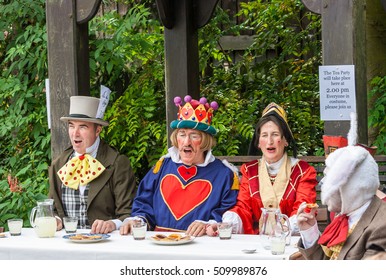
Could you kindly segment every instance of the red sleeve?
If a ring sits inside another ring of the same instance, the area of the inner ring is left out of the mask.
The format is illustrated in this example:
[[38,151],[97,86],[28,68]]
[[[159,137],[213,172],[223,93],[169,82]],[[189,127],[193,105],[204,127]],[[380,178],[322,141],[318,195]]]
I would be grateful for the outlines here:
[[316,169],[304,161],[300,163],[303,171],[303,175],[300,180],[297,187],[296,192],[296,200],[293,206],[292,212],[291,212],[290,216],[296,215],[299,207],[302,202],[311,203],[316,203],[316,186],[318,183],[316,177]]
[[242,175],[239,193],[238,194],[237,201],[236,205],[229,210],[238,214],[243,222],[244,234],[251,234],[255,233],[253,225],[258,221],[254,221],[255,214],[253,216],[253,210],[261,212],[260,207],[254,207],[253,203],[253,199],[251,198],[249,182],[249,175],[247,174],[247,170],[245,164],[243,164],[240,169]]

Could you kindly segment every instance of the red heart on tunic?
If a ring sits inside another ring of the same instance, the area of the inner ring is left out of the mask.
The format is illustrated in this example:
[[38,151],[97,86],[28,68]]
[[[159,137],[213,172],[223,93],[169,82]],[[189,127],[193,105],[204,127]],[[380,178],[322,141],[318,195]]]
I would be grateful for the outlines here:
[[212,190],[212,186],[209,181],[205,180],[196,180],[184,186],[181,181],[174,175],[166,175],[161,183],[160,190],[162,196],[164,201],[173,215],[176,220],[178,220],[182,218],[201,204],[208,198]]
[[197,167],[195,166],[187,167],[183,165],[182,165],[180,166],[179,166],[177,170],[178,170],[179,175],[185,180],[185,182],[194,177],[197,173]]

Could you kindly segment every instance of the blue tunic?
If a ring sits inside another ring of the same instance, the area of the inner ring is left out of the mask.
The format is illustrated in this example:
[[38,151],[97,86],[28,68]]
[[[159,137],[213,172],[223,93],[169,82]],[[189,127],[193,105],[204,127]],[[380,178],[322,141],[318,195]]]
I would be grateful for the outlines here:
[[169,158],[165,158],[158,172],[154,173],[154,168],[148,172],[139,185],[137,193],[133,203],[132,216],[139,216],[145,218],[153,230],[155,227],[167,230],[187,230],[188,226],[196,220],[208,221],[213,220],[220,222],[222,218],[222,214],[236,203],[238,191],[232,189],[234,174],[232,170],[223,164],[220,160],[216,159],[205,167],[195,166],[186,166],[181,163],[175,163]]

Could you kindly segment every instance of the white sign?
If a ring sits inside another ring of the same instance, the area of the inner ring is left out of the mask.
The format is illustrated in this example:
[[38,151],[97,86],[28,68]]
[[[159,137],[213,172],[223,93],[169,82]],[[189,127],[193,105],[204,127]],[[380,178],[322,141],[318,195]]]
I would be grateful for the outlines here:
[[319,66],[319,79],[320,101],[320,110],[321,120],[328,121],[333,121],[350,120],[350,112],[356,112],[355,85],[355,70],[354,65],[338,65],[334,66]]

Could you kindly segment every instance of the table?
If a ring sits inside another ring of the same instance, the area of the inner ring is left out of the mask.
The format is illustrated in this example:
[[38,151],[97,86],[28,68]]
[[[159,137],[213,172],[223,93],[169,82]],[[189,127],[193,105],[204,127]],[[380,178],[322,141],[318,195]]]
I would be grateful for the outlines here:
[[[6,238],[0,238],[0,260],[83,260],[163,260],[167,259],[184,260],[260,260],[284,260],[297,250],[296,245],[299,237],[291,237],[291,244],[286,246],[285,255],[272,255],[270,251],[263,249],[260,243],[260,236],[254,235],[234,234],[230,240],[221,240],[217,237],[204,236],[195,238],[192,242],[180,245],[170,246],[154,244],[149,238],[157,233],[153,232],[147,232],[147,236],[145,240],[138,241],[133,239],[132,235],[121,236],[118,231],[110,232],[110,238],[96,243],[75,243],[62,238],[66,234],[64,230],[58,231],[53,238],[38,238],[33,228],[22,228],[22,236],[11,236],[6,232]],[[256,253],[250,254],[243,253],[241,249],[250,249],[253,248],[257,249]],[[77,233],[85,233],[89,231],[79,229]]]

